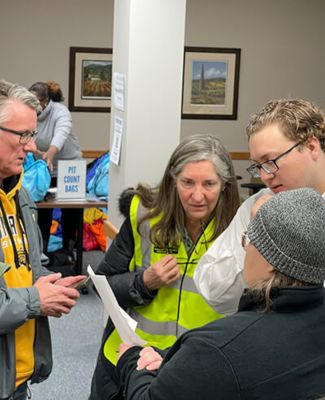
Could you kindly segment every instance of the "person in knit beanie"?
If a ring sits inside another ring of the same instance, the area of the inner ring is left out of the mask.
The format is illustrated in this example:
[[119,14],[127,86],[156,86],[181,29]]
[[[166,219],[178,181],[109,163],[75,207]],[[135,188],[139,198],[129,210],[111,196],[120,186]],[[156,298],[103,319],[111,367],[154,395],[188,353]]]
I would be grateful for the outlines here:
[[[325,248],[325,231],[324,227],[325,215],[325,202],[321,195],[312,189],[305,188],[280,193],[269,200],[259,209],[254,219],[249,224],[244,245],[246,252],[243,275],[246,284],[256,289],[268,288],[267,294],[272,286],[289,286],[322,285],[325,279],[325,264],[324,260]],[[266,301],[269,307],[269,296]],[[248,242],[253,246],[248,246]]]
[[312,189],[304,188],[278,193],[260,207],[243,236],[242,244],[246,252],[243,275],[248,288],[240,299],[238,312],[201,328],[184,333],[163,358],[159,351],[149,347],[143,348],[122,344],[120,348],[117,373],[126,399],[212,399],[225,400],[234,399],[293,400],[322,399],[325,394],[325,292],[323,285],[325,277],[325,202],[321,195]]

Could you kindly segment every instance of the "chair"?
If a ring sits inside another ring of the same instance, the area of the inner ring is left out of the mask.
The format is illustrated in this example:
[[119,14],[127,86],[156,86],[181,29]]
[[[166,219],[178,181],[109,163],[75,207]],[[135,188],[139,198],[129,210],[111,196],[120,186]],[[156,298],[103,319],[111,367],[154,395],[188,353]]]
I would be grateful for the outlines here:
[[118,232],[117,226],[116,228],[115,225],[107,219],[103,221],[104,232],[107,237],[111,240],[113,240],[117,234]]
[[266,186],[261,180],[260,178],[256,178],[252,177],[250,183],[244,183],[240,185],[241,187],[249,189],[249,194],[250,196],[256,193],[263,188],[267,187]]
[[[118,230],[116,226],[111,222],[107,219],[103,221],[104,232],[107,237],[111,240],[113,240],[116,236],[118,232]],[[108,314],[104,307],[103,312],[103,326],[105,327],[107,322],[108,316]]]

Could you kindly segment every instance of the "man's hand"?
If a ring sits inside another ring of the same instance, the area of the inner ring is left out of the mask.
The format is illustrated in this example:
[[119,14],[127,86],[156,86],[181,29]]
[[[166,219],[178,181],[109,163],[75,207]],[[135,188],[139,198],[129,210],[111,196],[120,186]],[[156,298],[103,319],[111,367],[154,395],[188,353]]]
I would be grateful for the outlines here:
[[265,194],[258,198],[257,200],[253,206],[251,210],[251,219],[254,219],[256,215],[257,212],[262,205],[273,197],[273,195],[267,194]]
[[172,283],[177,280],[180,276],[180,271],[177,262],[176,258],[169,254],[145,270],[143,276],[144,283],[147,288],[151,290],[155,290],[161,287]]
[[162,356],[151,347],[145,347],[147,348],[143,348],[139,354],[140,356],[137,362],[137,370],[140,370],[145,368],[150,371],[155,370],[157,370],[160,366],[163,360]]
[[60,284],[55,283],[61,279],[61,274],[57,273],[46,276],[41,277],[35,282],[34,286],[38,289],[40,300],[40,305],[41,315],[46,316],[60,317],[63,314],[68,314],[73,306],[76,304],[76,300],[80,295],[76,289],[69,287],[64,286]]
[[63,278],[59,278],[59,279],[55,281],[55,285],[60,285],[66,287],[76,288],[80,282],[88,278],[84,275],[78,275],[76,276],[70,276]]

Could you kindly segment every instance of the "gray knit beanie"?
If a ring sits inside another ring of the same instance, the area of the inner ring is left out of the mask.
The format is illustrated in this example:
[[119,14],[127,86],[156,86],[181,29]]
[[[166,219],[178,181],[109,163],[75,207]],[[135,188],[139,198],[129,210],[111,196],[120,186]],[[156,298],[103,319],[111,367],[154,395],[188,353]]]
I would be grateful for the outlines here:
[[261,206],[254,219],[249,224],[247,233],[250,241],[264,258],[276,269],[286,275],[311,284],[321,284],[325,279],[325,201],[319,193],[311,189],[304,188],[279,193]]

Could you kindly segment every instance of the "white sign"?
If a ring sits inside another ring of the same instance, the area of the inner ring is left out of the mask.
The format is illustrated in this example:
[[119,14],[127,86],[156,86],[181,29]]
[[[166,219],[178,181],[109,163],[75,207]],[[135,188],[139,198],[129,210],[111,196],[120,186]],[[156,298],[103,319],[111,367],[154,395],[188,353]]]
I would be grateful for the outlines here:
[[58,163],[57,190],[57,198],[62,199],[86,199],[86,160],[59,160]]
[[120,165],[119,164],[121,149],[122,140],[123,128],[123,119],[119,117],[115,116],[114,118],[113,133],[113,139],[111,153],[110,157],[110,161],[116,165]]
[[119,110],[124,111],[124,74],[115,72],[113,75],[113,95],[114,103],[115,107]]

